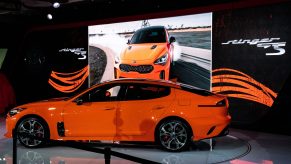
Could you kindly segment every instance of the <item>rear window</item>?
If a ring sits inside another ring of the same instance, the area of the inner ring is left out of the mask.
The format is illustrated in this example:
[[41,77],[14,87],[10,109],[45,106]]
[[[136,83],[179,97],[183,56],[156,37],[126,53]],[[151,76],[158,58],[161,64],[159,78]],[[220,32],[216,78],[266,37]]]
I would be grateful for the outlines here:
[[202,96],[207,96],[214,95],[214,94],[206,90],[201,89],[190,85],[185,84],[181,84],[180,86],[182,89],[192,93],[195,93]]

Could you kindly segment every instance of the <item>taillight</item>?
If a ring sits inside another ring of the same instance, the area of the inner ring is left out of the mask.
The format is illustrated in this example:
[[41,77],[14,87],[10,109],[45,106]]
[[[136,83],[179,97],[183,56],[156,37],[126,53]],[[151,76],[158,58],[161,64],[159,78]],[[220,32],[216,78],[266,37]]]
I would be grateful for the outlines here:
[[215,104],[207,105],[206,104],[198,105],[198,107],[224,107],[228,108],[228,102],[227,98],[225,98],[221,100]]

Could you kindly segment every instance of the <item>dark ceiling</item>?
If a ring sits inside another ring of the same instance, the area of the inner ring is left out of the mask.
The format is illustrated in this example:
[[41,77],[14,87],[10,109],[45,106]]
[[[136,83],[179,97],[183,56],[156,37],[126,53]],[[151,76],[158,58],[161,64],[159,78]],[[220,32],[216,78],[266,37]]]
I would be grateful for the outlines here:
[[[176,11],[188,9],[197,9],[197,13],[202,12],[208,12],[212,10],[207,8],[211,7],[215,9],[231,8],[235,7],[244,6],[259,5],[269,3],[281,2],[287,0],[209,0],[0,0],[0,23],[4,24],[17,24],[27,26],[58,24],[92,21],[101,19],[104,20],[119,17],[126,17],[136,15],[142,15],[156,13],[155,15],[159,15],[159,13],[170,11]],[[60,6],[57,8],[53,7],[54,2],[59,2]],[[47,19],[47,14],[52,14],[52,20]]]

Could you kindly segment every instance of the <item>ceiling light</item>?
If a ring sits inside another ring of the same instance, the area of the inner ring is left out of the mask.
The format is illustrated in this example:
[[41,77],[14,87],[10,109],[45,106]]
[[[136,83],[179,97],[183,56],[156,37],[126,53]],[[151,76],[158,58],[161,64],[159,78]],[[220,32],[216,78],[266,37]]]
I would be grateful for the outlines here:
[[47,14],[47,18],[50,20],[52,20],[53,17],[52,14]]
[[55,8],[59,8],[60,7],[60,3],[56,2],[54,3],[53,4],[54,9]]

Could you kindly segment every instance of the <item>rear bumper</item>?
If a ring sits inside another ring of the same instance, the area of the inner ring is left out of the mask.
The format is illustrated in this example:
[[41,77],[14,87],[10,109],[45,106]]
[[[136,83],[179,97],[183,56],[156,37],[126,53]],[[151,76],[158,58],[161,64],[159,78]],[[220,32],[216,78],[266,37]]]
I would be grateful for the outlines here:
[[218,117],[212,118],[210,121],[209,119],[205,120],[196,121],[191,122],[191,124],[194,136],[193,139],[195,141],[203,139],[218,137],[227,135],[229,132],[229,124],[231,120],[231,118],[228,114],[227,116],[222,117]]
[[215,137],[220,137],[225,136],[229,134],[229,125],[227,126],[222,130],[220,134]]

